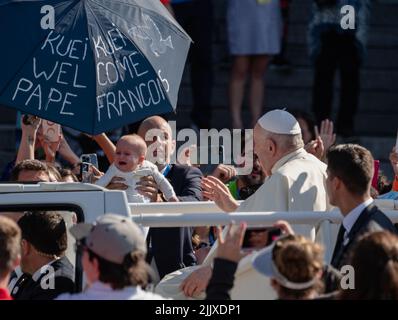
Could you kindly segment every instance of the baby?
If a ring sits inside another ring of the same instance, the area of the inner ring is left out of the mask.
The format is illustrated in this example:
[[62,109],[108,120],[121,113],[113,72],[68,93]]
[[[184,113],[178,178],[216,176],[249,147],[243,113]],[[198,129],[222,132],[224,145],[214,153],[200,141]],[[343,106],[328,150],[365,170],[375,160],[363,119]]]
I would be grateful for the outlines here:
[[110,183],[113,177],[120,177],[125,179],[125,184],[129,187],[125,190],[129,202],[135,203],[140,202],[149,202],[150,200],[139,193],[135,188],[137,183],[141,177],[150,175],[153,177],[162,193],[168,201],[179,201],[169,181],[159,172],[157,167],[152,163],[145,160],[147,149],[145,141],[139,136],[135,134],[123,136],[119,139],[116,146],[115,159],[114,163],[109,168],[105,174],[96,183],[97,185],[105,187]]

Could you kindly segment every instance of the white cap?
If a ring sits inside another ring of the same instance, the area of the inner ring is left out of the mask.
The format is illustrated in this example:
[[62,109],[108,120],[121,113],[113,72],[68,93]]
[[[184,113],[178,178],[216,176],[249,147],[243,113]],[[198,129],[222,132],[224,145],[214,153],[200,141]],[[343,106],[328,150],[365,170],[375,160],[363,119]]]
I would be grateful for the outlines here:
[[258,124],[264,129],[269,132],[280,134],[284,134],[293,135],[301,133],[301,130],[298,122],[293,115],[286,111],[277,109],[270,111],[265,114],[258,120]]

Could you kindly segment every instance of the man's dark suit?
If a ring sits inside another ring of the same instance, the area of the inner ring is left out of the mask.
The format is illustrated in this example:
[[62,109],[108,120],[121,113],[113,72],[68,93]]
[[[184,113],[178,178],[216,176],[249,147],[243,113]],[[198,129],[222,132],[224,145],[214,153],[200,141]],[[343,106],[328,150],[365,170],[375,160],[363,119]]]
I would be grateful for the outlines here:
[[342,224],[340,228],[332,258],[331,265],[339,271],[343,265],[347,264],[348,255],[354,245],[360,237],[366,233],[385,230],[395,233],[397,233],[397,230],[394,225],[387,216],[374,205],[370,205],[363,210],[350,231],[348,235],[348,240],[346,240],[346,245],[344,245],[344,236],[345,230]]
[[[178,227],[176,228],[150,228],[148,236],[148,243],[151,242],[151,247],[149,250],[148,259],[154,257],[159,274],[161,278],[173,271],[189,266],[196,265],[196,257],[194,256],[192,244],[192,228],[186,227]],[[179,165],[172,165],[170,170],[166,176],[173,187],[176,194],[180,201],[202,201],[202,196],[201,181],[202,175],[201,171],[194,167]]]
[[[363,210],[348,234],[345,241],[344,235],[345,233],[345,227],[341,225],[337,238],[336,243],[331,262],[331,266],[340,271],[343,265],[349,264],[349,256],[354,246],[361,237],[367,233],[381,231],[385,230],[394,233],[398,233],[397,229],[387,216],[375,205],[371,204]],[[324,292],[328,293],[338,289],[339,285],[338,282],[338,278],[333,278],[325,274],[326,287]]]
[[31,275],[23,274],[17,281],[11,293],[14,300],[52,300],[62,293],[75,293],[75,282],[74,284],[75,271],[73,266],[65,256],[50,264],[55,272],[54,277],[54,288],[43,288],[41,282],[48,284],[49,280],[44,279],[45,276],[49,277],[49,270],[43,270],[43,273],[38,278],[34,280]]

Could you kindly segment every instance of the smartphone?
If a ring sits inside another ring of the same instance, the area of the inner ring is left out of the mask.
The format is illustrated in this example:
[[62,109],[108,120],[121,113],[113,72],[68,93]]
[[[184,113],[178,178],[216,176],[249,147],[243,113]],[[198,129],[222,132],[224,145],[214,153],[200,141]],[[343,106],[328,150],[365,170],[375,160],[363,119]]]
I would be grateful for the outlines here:
[[45,137],[51,142],[57,142],[60,140],[61,134],[61,127],[59,124],[46,120],[43,119],[42,122],[41,127],[42,125],[42,132]]
[[91,163],[86,162],[82,162],[80,168],[80,170],[81,182],[86,183],[91,183],[92,181],[92,176]]
[[248,228],[245,233],[243,242],[242,249],[254,249],[258,250],[270,245],[279,237],[282,233],[281,229],[276,227],[264,227],[260,228],[256,227],[257,228]]
[[81,162],[84,163],[89,163],[98,168],[98,161],[97,154],[93,153],[89,154],[82,154],[80,158]]

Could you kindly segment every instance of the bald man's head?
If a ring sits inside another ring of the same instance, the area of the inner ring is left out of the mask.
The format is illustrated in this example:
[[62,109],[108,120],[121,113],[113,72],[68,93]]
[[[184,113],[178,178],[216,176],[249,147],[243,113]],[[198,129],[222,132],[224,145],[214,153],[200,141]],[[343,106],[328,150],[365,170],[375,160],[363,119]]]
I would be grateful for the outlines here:
[[164,168],[166,164],[170,164],[171,159],[171,155],[175,149],[175,142],[172,138],[172,130],[169,124],[166,120],[159,116],[153,116],[144,120],[141,124],[138,130],[138,135],[144,139],[148,147],[147,159],[157,165],[160,170]]
[[170,136],[172,134],[170,125],[168,123],[165,119],[159,116],[152,116],[147,118],[143,121],[139,127],[138,131],[138,135],[142,137],[145,141],[145,136],[147,132],[151,129],[161,129],[159,130],[165,129],[170,132]]

